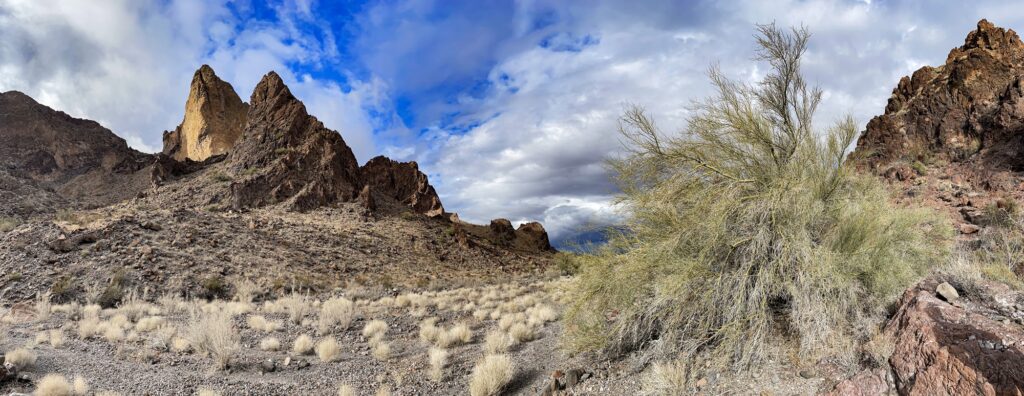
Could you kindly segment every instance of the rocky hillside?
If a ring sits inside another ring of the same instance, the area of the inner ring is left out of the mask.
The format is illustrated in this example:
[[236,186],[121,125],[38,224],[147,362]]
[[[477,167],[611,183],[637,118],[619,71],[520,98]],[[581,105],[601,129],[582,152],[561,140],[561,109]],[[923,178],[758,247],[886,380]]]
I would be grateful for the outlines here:
[[1023,197],[1024,145],[1024,44],[1014,31],[997,27],[982,19],[976,29],[968,34],[963,45],[950,51],[945,63],[936,67],[927,66],[902,79],[894,90],[883,114],[872,119],[861,136],[851,159],[860,166],[902,185],[906,193],[905,200],[923,200],[929,205],[941,208],[958,221],[961,232],[971,234],[988,223],[986,208],[1004,208]]
[[165,134],[163,153],[149,155],[130,150],[122,139],[93,121],[78,120],[48,108],[17,92],[4,93],[0,106],[0,180],[5,199],[2,215],[19,225],[0,232],[0,297],[18,300],[49,291],[56,299],[67,300],[91,292],[141,290],[191,296],[227,293],[237,279],[250,279],[274,289],[299,289],[317,292],[356,283],[417,288],[507,276],[512,273],[541,274],[554,252],[540,223],[528,223],[515,230],[507,220],[496,221],[506,227],[472,225],[445,211],[437,193],[417,164],[377,157],[361,167],[341,135],[312,116],[276,73],[270,72],[258,83],[247,105],[209,66],[202,66],[194,75],[181,126]]
[[152,156],[131,149],[124,140],[94,121],[78,119],[40,104],[21,92],[12,91],[0,94],[0,216],[25,217],[40,213],[52,213],[61,208],[98,207],[131,198],[148,185],[148,177],[139,171],[152,162]]

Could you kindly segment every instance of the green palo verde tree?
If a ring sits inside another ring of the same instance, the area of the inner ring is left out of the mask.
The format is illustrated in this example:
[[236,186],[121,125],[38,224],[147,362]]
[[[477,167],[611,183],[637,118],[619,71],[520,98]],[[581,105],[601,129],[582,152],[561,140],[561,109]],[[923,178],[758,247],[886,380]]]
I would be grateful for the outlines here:
[[807,85],[799,69],[810,35],[805,29],[782,30],[772,25],[758,26],[756,59],[768,63],[771,71],[756,85],[730,80],[714,67],[708,72],[717,94],[695,104],[686,129],[678,135],[664,135],[640,107],[626,111],[620,126],[629,154],[610,162],[622,192],[620,200],[628,217],[625,231],[619,233],[599,252],[582,258],[567,318],[566,341],[572,350],[600,350],[613,356],[652,345],[655,351],[709,368],[742,370],[773,355],[798,353],[807,360],[828,356],[850,356],[854,346],[879,325],[894,297],[947,255],[952,229],[931,211],[893,206],[886,188],[873,177],[854,173],[844,162],[844,154],[857,135],[857,124],[848,116],[823,132],[813,128],[812,119],[821,98],[821,90]]

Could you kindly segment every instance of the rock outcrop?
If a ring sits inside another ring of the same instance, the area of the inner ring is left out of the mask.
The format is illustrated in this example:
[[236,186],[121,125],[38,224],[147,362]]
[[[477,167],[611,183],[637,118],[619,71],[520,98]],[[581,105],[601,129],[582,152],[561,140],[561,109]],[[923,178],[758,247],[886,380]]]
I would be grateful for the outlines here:
[[277,74],[270,71],[257,85],[251,97],[245,129],[241,139],[231,151],[227,160],[228,165],[239,178],[230,185],[231,205],[237,209],[286,202],[291,209],[307,210],[332,203],[351,201],[356,198],[362,187],[359,176],[359,168],[353,153],[338,133],[328,129],[316,118],[308,114],[304,105],[295,97]]
[[1018,323],[1024,320],[1024,312],[1017,302],[1023,296],[1004,285],[990,282],[973,287],[984,295],[975,295],[972,300],[947,301],[940,297],[941,285],[937,279],[927,279],[904,293],[898,304],[898,311],[885,327],[884,334],[892,340],[894,348],[889,360],[892,370],[891,375],[881,370],[868,370],[840,383],[832,393],[838,395],[881,394],[892,385],[899,394],[910,395],[1020,395],[1024,392],[1024,331]]
[[420,171],[416,162],[398,162],[383,156],[376,156],[360,168],[361,177],[364,184],[371,186],[374,191],[387,195],[418,212],[432,217],[444,214],[444,209],[434,188],[429,183],[427,176]]
[[515,233],[519,244],[526,249],[537,251],[552,251],[554,250],[550,243],[548,235],[542,224],[538,222],[529,222],[521,224]]
[[163,153],[179,161],[189,160],[203,161],[210,157],[228,152],[238,141],[246,124],[247,106],[239,97],[230,84],[220,79],[208,65],[203,65],[194,74],[186,103],[183,121],[174,131],[163,133]]
[[856,158],[877,169],[897,160],[928,160],[964,161],[977,158],[993,165],[1019,169],[1024,168],[1024,159],[1018,153],[1024,153],[1024,107],[1021,88],[1024,71],[1024,44],[1014,31],[996,27],[986,20],[981,20],[974,31],[969,33],[963,45],[950,51],[944,65],[937,67],[925,66],[900,81],[888,102],[884,114],[871,120],[858,142]]
[[[0,93],[0,182],[3,186],[0,193],[0,214],[23,216],[39,212],[57,211],[53,204],[93,207],[105,205],[132,197],[149,183],[137,183],[136,173],[152,161],[152,157],[130,148],[124,140],[94,121],[78,119],[40,104],[20,91]],[[29,202],[28,197],[40,200],[39,206]],[[3,196],[8,192],[17,193],[15,197]]]

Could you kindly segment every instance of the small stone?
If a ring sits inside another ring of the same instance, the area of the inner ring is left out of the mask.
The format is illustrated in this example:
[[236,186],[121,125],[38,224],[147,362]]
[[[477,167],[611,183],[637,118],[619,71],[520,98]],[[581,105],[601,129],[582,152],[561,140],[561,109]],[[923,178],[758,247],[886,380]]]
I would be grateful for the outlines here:
[[261,369],[263,373],[267,373],[276,371],[276,366],[275,362],[271,359],[266,359],[268,360],[263,361],[261,365]]
[[708,382],[707,378],[703,378],[702,376],[695,384],[696,388],[702,388],[706,386],[707,386]]
[[283,366],[287,366],[286,367],[291,363],[291,357],[289,356],[284,359]]
[[959,226],[959,231],[963,234],[972,234],[976,233],[980,230],[979,226],[972,224],[964,223]]
[[815,373],[811,370],[800,370],[799,375],[803,378],[808,379],[815,378]]
[[936,287],[936,292],[938,296],[948,302],[952,302],[958,299],[959,295],[955,288],[947,282],[944,282]]

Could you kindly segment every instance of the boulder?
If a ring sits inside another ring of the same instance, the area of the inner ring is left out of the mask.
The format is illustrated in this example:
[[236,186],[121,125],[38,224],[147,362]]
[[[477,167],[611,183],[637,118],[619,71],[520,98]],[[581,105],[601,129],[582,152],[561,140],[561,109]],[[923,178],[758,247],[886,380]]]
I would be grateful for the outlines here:
[[230,84],[220,79],[208,65],[202,65],[194,74],[186,102],[184,118],[181,124],[173,131],[163,133],[163,154],[179,161],[189,160],[196,161],[203,161],[210,157],[228,152],[239,140],[245,127],[248,107],[239,97]]
[[955,288],[947,282],[943,282],[936,287],[936,294],[943,299],[949,302],[953,302],[959,298],[959,294]]
[[534,251],[552,251],[554,250],[550,243],[547,233],[542,224],[538,222],[528,222],[519,226],[515,233],[519,246]]
[[[886,325],[885,332],[894,340],[895,348],[889,360],[894,376],[895,385],[900,394],[921,395],[945,394],[950,395],[973,394],[996,395],[1012,394],[1019,395],[1024,388],[1024,329],[1017,325],[999,322],[989,317],[988,311],[969,304],[953,305],[939,299],[933,291],[937,288],[937,281],[929,279],[906,291],[900,300],[896,314]],[[990,301],[1006,299],[998,296]],[[994,286],[988,289],[999,289]]]
[[497,245],[506,247],[512,245],[516,238],[515,230],[509,220],[501,218],[492,220],[489,225],[490,237],[491,241]]

